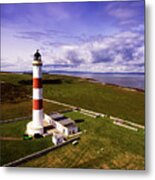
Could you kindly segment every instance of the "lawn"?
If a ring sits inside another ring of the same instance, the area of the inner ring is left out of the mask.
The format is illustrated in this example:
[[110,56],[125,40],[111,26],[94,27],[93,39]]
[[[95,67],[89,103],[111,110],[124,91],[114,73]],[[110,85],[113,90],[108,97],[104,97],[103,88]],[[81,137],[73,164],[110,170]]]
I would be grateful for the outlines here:
[[[65,115],[73,119],[85,119],[76,125],[82,130],[82,134],[78,145],[74,146],[70,144],[55,150],[45,155],[21,165],[25,167],[39,167],[76,168],[85,168],[122,169],[144,169],[144,130],[139,130],[137,132],[113,125],[111,120],[104,118],[96,118],[96,119],[83,115],[78,112],[72,112],[68,113],[65,113]],[[48,147],[52,145],[51,137],[41,139],[28,141],[18,140],[12,140],[1,140],[1,165],[20,158],[32,153]],[[2,137],[22,137],[26,127],[26,125],[29,120],[23,120],[23,121],[6,124],[1,125],[0,130],[1,134],[0,135]]]
[[0,164],[2,165],[18,159],[25,156],[41,150],[50,146],[53,145],[50,137],[47,137],[43,139],[38,139],[26,141],[22,140],[23,141],[7,140],[2,140],[1,143],[1,160]]
[[72,144],[62,147],[43,156],[32,160],[27,163],[20,165],[26,167],[40,167],[63,168],[89,168],[112,169],[144,169],[144,131],[140,130],[137,132],[113,125],[109,119],[99,118],[95,119],[87,116],[82,115],[78,112],[73,112],[65,114],[65,115],[74,119],[83,119],[85,121],[77,124],[80,128],[83,133],[82,134],[78,145],[74,146]]
[[[1,140],[1,160],[0,164],[2,165],[4,164],[20,158],[38,151],[50,146],[53,145],[51,139],[51,137],[46,137],[46,138],[31,140],[25,141],[21,139],[17,140]],[[24,133],[26,129],[26,124],[31,120],[22,120],[24,121],[10,123],[8,124],[4,124],[0,126],[0,137],[10,137],[14,138],[14,137],[18,138],[22,138],[22,136]]]
[[[1,109],[0,120],[14,119],[15,118],[27,116],[31,116],[32,114],[32,100],[28,100],[28,101],[19,102],[15,103],[2,103],[1,105]],[[64,110],[67,109],[63,106],[62,106],[55,104],[47,102],[43,102],[44,110],[45,113],[49,113],[54,112],[60,110]]]
[[[83,115],[78,112],[64,114],[73,119],[84,119],[84,122],[78,123],[79,128],[83,131],[78,145],[74,146],[70,144],[56,150],[36,159],[34,159],[22,165],[22,166],[35,167],[55,167],[86,168],[117,169],[144,169],[144,130],[138,130],[137,132],[114,125],[112,123],[108,118],[100,118],[94,119]],[[134,91],[127,90],[123,88],[109,85],[103,85],[99,83],[94,83],[84,79],[74,77],[59,75],[43,75],[43,94],[44,98],[55,100],[99,112],[115,116],[134,122],[144,125],[145,124],[144,117],[145,117],[144,110],[145,96],[144,92]],[[3,84],[2,88],[3,96],[1,107],[0,119],[3,120],[32,115],[32,100],[28,97],[32,95],[32,75],[22,74],[5,74],[1,73],[1,80]],[[1,165],[45,148],[52,145],[51,138],[47,136],[47,138],[29,141],[17,140],[1,140]],[[0,137],[13,137],[20,138],[24,134],[27,122],[31,119],[6,124],[2,124],[0,127]],[[55,111],[67,109],[65,107],[47,102],[44,102],[44,112],[49,113]]]
[[144,94],[143,92],[131,91],[126,90],[122,88],[108,85],[103,85],[99,83],[92,83],[85,80],[81,81],[81,79],[76,79],[76,81],[68,83],[57,84],[53,85],[45,84],[44,87],[45,88],[44,95],[45,98],[53,99],[58,101],[67,103],[76,106],[78,106],[95,111],[118,117],[134,122],[144,125]]
[[[144,92],[130,91],[120,87],[108,85],[103,85],[99,83],[94,83],[87,80],[75,77],[60,75],[43,75],[43,88],[44,86],[43,94],[44,98],[52,99],[55,100],[77,106],[103,113],[110,115],[116,116],[124,119],[144,125],[145,123],[144,117],[145,119],[144,107],[145,99]],[[32,89],[32,85],[31,87],[32,82],[31,80],[32,76],[24,74],[25,75],[17,74],[1,74],[1,80],[6,83],[11,83],[15,85],[20,87],[25,88],[29,95],[31,95]]]

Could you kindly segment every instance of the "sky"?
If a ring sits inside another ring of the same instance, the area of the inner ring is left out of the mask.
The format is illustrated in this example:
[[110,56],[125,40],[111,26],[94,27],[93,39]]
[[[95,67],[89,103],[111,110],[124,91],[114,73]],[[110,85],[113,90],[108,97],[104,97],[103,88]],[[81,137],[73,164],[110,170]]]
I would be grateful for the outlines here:
[[1,71],[27,71],[32,70],[32,65],[33,55],[38,48],[42,56],[43,66],[44,71],[53,71],[58,70],[69,71],[92,72],[144,72],[144,0],[137,0],[139,1],[88,2],[44,3],[0,4],[1,12]]

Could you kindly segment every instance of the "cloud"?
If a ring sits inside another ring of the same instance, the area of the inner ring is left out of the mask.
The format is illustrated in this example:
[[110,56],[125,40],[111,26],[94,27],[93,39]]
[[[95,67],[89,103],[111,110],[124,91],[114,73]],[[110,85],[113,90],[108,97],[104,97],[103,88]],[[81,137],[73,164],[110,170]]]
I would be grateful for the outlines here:
[[62,64],[46,64],[42,66],[46,69],[47,68],[65,68],[68,67],[66,68],[71,67],[69,68],[76,67],[74,65]]
[[[40,51],[42,55],[43,59],[44,69],[48,71],[51,70],[82,71],[103,72],[144,72],[144,36],[142,32],[136,31],[123,31],[125,32],[120,32],[113,35],[108,36],[98,35],[91,37],[87,38],[87,41],[80,42],[74,43],[69,44],[68,42],[64,43],[58,43],[56,42],[52,44],[50,40],[46,38],[46,33],[39,32],[26,32],[22,34],[28,36],[27,38],[33,39],[33,36],[37,33],[36,38],[40,38],[38,39],[39,43],[42,38],[39,37],[45,36],[46,42],[41,45]],[[18,69],[23,68],[23,62],[27,67],[27,69],[31,67],[31,62],[28,63],[26,59],[22,59],[18,56],[14,64],[18,64],[18,67],[11,65],[8,60],[4,59],[2,65],[3,69],[7,69],[7,66]]]
[[81,57],[80,56],[78,52],[75,51],[77,50],[71,50],[67,51],[66,59],[67,57],[68,61],[69,59],[71,63],[74,64],[80,64],[85,60]]
[[55,30],[51,29],[52,30],[36,31],[33,30],[29,31],[24,31],[16,32],[16,34],[14,36],[15,38],[20,39],[35,41],[39,42],[41,41],[45,43],[46,43],[46,41],[47,39],[49,44],[49,39],[52,39],[56,37],[60,36],[60,34],[65,34],[60,31]]
[[3,4],[1,5],[2,17],[2,21],[3,25],[10,27],[17,27],[18,29],[19,25],[24,28],[25,27],[29,28],[33,27],[35,28],[39,26],[45,26],[45,25],[49,27],[49,24],[52,23],[52,19],[54,19],[55,22],[59,22],[67,20],[70,18],[70,15],[68,10],[66,6],[61,3],[56,3],[52,2],[54,3],[29,3],[9,4]]
[[113,61],[113,55],[109,53],[111,52],[107,52],[107,49],[102,49],[104,50],[92,51],[91,50],[92,55],[92,59],[93,59],[92,63],[109,63]]
[[110,15],[115,17],[119,19],[123,19],[122,20],[134,17],[136,14],[134,10],[125,8],[119,8],[117,9],[113,9],[109,10],[109,13]]
[[[72,3],[58,3],[46,4],[17,5],[3,6],[2,13],[3,29],[7,27],[7,31],[3,30],[3,50],[3,56],[9,57],[12,62],[18,64],[18,67],[12,65],[12,69],[19,68],[23,70],[25,65],[28,68],[32,68],[30,55],[34,49],[40,49],[43,58],[44,68],[48,70],[54,69],[61,70],[68,70],[102,72],[144,72],[144,26],[143,21],[144,17],[143,6],[143,2],[120,2],[115,2],[96,4],[94,1],[94,4],[88,3],[81,4],[77,3],[72,6]],[[4,60],[3,67],[11,67],[11,66],[8,60]],[[18,56],[24,58],[20,60]]]
[[[53,29],[46,29],[42,31],[32,31],[34,30],[28,31],[24,31],[16,32],[16,34],[14,36],[15,38],[20,39],[36,41],[43,41],[41,42],[45,45],[52,45],[56,46],[61,44],[61,45],[65,43],[63,42],[68,42],[69,44],[70,40],[72,42],[82,42],[86,40],[86,39],[87,38],[82,35],[76,35],[72,34],[72,35],[64,31]],[[52,39],[51,40],[51,41],[48,40]],[[57,41],[59,40],[60,42]]]
[[17,38],[31,40],[38,41],[46,37],[47,37],[47,33],[38,31],[29,31],[25,32],[19,32],[15,35],[13,36]]
[[[26,64],[26,60],[25,62],[21,57],[17,57],[17,59],[10,61],[9,58],[3,58],[2,56],[1,61],[1,70],[4,71],[17,71],[26,70],[22,68],[24,67],[23,64]],[[27,64],[26,67],[27,69],[31,67]]]
[[[77,44],[67,45],[61,45],[57,47],[51,47],[52,51],[49,50],[50,58],[47,58],[49,63],[50,60],[54,64],[60,64],[60,66],[55,66],[56,69],[61,70],[74,70],[85,71],[106,72],[110,71],[117,72],[144,72],[144,39],[143,34],[136,32],[131,32],[125,31],[127,32],[121,32],[114,35],[105,37],[105,36],[98,38],[98,36],[94,37],[93,39],[88,42]],[[66,63],[66,66],[61,65]]]
[[[119,19],[130,19],[139,15],[142,13],[142,8],[144,7],[144,2],[142,1],[133,2],[127,1],[129,2],[112,2],[108,4],[107,3],[106,10],[108,13],[110,15]],[[140,9],[141,11],[137,11]]]
[[[109,3],[106,7],[107,14],[111,16],[111,18],[114,18],[121,29],[122,28],[127,29],[132,29],[134,26],[135,28],[141,24],[143,24],[144,20],[144,1],[136,1],[134,2],[115,2]],[[142,26],[140,27],[140,30],[142,30]],[[138,28],[137,29],[138,31]]]

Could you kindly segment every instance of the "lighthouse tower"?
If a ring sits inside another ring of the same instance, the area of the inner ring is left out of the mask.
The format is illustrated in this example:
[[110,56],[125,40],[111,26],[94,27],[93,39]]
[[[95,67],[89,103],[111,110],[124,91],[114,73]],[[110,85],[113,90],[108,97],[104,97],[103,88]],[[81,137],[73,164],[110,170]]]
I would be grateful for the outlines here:
[[27,134],[34,136],[36,134],[43,134],[43,120],[44,116],[43,111],[43,99],[42,92],[43,94],[42,85],[42,63],[41,56],[39,52],[39,50],[37,50],[37,51],[34,55],[34,59],[32,63],[33,67],[33,98],[32,115],[32,121],[27,124]]

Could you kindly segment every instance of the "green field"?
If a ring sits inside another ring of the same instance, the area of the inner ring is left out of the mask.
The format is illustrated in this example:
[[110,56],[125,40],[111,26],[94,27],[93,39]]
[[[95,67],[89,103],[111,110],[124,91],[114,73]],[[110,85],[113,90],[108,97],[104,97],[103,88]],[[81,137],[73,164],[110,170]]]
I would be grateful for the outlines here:
[[0,137],[11,138],[17,138],[17,140],[1,140],[1,160],[0,164],[2,165],[25,156],[32,153],[43,149],[52,145],[51,137],[48,137],[40,139],[30,140],[26,141],[22,140],[22,137],[25,132],[26,128],[26,124],[31,120],[24,120],[24,121],[8,123],[9,124],[2,124],[0,127]]
[[[113,125],[111,120],[107,118],[91,118],[87,116],[83,115],[78,112],[73,112],[69,113],[65,113],[65,115],[73,119],[84,119],[84,121],[77,124],[82,132],[78,145],[74,146],[70,144],[53,151],[39,158],[30,161],[26,163],[21,165],[26,167],[57,167],[61,168],[65,167],[72,168],[89,168],[118,169],[144,169],[144,131],[139,129],[137,132]],[[20,158],[32,153],[48,147],[52,145],[51,137],[41,139],[25,141],[21,140],[1,140],[1,165]],[[29,120],[25,120],[23,121],[6,124],[1,125],[0,130],[1,134],[0,135],[2,137],[12,137],[21,138],[25,129],[26,125]]]
[[[124,119],[144,125],[144,92],[134,91],[130,91],[123,88],[118,87],[109,85],[104,85],[97,83],[89,82],[88,80],[74,77],[59,75],[43,75],[43,83],[44,89],[43,94],[44,98],[52,99],[55,100],[77,106],[103,113],[110,115],[116,116]],[[32,91],[31,80],[32,76],[24,74],[25,75],[15,74],[1,74],[1,79],[3,82],[12,84],[18,86],[18,88],[25,88],[25,90],[30,96]],[[5,97],[4,102],[8,101],[9,97],[7,96],[8,92],[4,90]],[[5,111],[5,107],[3,111]],[[3,103],[2,106],[3,109]]]
[[[0,119],[2,120],[13,119],[18,117],[31,116],[32,114],[32,101],[30,100],[25,101],[16,103],[2,103],[1,106],[1,111],[2,111],[0,115]],[[48,113],[54,112],[60,110],[65,110],[66,108],[66,107],[50,103],[46,102],[43,102],[44,110],[47,114]]]
[[[82,118],[85,121],[77,124],[83,133],[82,134],[78,145],[74,146],[70,144],[60,148],[41,157],[30,161],[21,166],[48,167],[96,168],[111,169],[144,169],[144,130],[138,130],[137,132],[113,125],[111,120],[107,118],[92,118],[83,115],[78,112],[66,113],[65,115],[74,119]],[[44,97],[50,99],[99,112],[115,116],[144,125],[144,92],[134,91],[110,85],[103,85],[99,83],[90,82],[89,80],[67,76],[59,75],[43,75]],[[31,75],[1,73],[2,89],[2,98],[0,119],[2,120],[11,119],[24,116],[30,116],[32,112],[32,103],[30,98],[32,91],[32,86]],[[1,140],[1,164],[4,164],[52,145],[50,137],[41,139],[29,141],[17,140]],[[20,138],[24,134],[26,127],[26,123],[31,119],[18,122],[14,122],[7,124],[2,124],[0,128],[1,138],[5,137]],[[65,107],[50,103],[44,102],[44,112],[49,113],[55,111],[67,109]],[[9,87],[10,91],[5,90]]]
[[113,169],[144,169],[144,131],[140,130],[137,132],[113,125],[109,119],[99,118],[95,119],[87,116],[82,115],[78,112],[73,112],[65,114],[65,115],[74,119],[84,119],[84,122],[78,124],[78,125],[83,133],[80,137],[79,144],[75,146],[71,144],[65,146],[49,153],[48,154],[36,159],[34,159],[22,165],[26,167],[42,167],[65,168],[90,168]]

